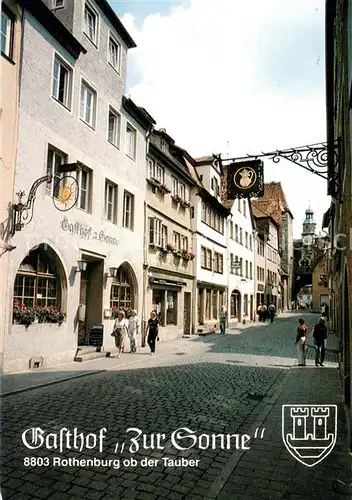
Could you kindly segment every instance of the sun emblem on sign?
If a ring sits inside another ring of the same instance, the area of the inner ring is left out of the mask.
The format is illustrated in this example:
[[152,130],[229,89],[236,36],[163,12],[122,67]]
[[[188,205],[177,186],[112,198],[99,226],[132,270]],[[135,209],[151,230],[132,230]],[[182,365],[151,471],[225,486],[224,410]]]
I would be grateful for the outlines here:
[[78,198],[78,194],[79,190],[77,181],[74,177],[70,176],[65,176],[57,181],[53,189],[53,202],[56,208],[60,211],[67,211],[74,207],[77,202]]

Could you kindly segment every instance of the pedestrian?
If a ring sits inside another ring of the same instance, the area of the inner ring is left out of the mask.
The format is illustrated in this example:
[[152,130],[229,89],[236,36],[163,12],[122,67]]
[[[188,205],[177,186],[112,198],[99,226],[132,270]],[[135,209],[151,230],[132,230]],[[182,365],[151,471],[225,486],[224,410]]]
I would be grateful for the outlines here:
[[147,338],[147,342],[149,346],[151,351],[151,355],[155,353],[156,341],[157,340],[159,340],[159,325],[160,323],[156,315],[155,311],[152,311],[150,315],[150,319],[148,320],[146,332]]
[[325,324],[325,318],[322,316],[314,327],[313,333],[313,337],[316,351],[315,366],[324,366],[323,364],[325,357],[325,350],[327,335],[327,328]]
[[266,321],[267,313],[267,308],[265,304],[262,304],[261,309],[262,316],[262,320],[260,320],[264,322]]
[[262,320],[262,315],[261,308],[262,304],[259,304],[258,309],[257,307],[257,311],[259,322],[263,321]]
[[113,331],[111,335],[115,338],[115,346],[117,347],[118,351],[117,359],[119,359],[124,351],[124,343],[125,339],[128,329],[128,321],[125,317],[125,313],[122,311],[118,311],[118,315],[114,323]]
[[138,335],[139,325],[139,320],[136,309],[132,311],[132,314],[129,320],[128,330],[128,334],[130,341],[130,353],[135,353],[136,351],[136,335]]
[[306,343],[308,332],[308,328],[303,317],[298,320],[299,321],[299,325],[297,329],[296,343],[298,359],[298,366],[305,366],[306,362],[305,363],[306,347]]
[[269,318],[270,316],[270,322],[273,323],[275,315],[276,315],[276,308],[274,304],[272,303],[271,303],[268,308]]
[[326,304],[324,304],[325,308],[324,306],[324,313],[321,315],[324,317],[326,322],[329,320],[329,306]]
[[220,330],[220,335],[225,335],[226,331],[226,324],[227,316],[226,307],[223,305],[220,312],[219,316]]

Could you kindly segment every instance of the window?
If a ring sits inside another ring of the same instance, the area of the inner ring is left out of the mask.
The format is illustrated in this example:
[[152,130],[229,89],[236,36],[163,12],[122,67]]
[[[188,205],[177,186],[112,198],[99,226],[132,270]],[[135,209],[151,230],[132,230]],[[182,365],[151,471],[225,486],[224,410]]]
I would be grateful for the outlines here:
[[14,18],[4,6],[2,6],[1,19],[1,53],[10,59],[14,58],[13,57],[13,45],[14,23]]
[[237,243],[239,239],[239,235],[238,230],[239,229],[237,224],[235,224],[235,240]]
[[214,258],[214,272],[218,273],[223,274],[223,255],[216,252],[215,251]]
[[243,259],[241,256],[240,261],[240,276],[243,276]]
[[248,248],[248,232],[245,232],[245,247]]
[[111,286],[110,301],[110,308],[120,310],[125,308],[132,309],[134,305],[133,301],[134,297],[134,292],[131,278],[128,272],[121,266],[118,269],[116,279],[115,277]]
[[245,278],[248,278],[249,277],[248,272],[248,264],[249,264],[247,260],[245,262]]
[[212,251],[204,247],[201,247],[201,267],[205,269],[211,270],[212,268]]
[[121,122],[121,118],[120,114],[115,111],[110,107],[109,109],[108,122],[108,141],[115,146],[119,148],[120,146],[120,136]]
[[172,177],[172,196],[177,196],[178,194],[178,180],[176,178]]
[[120,72],[120,55],[121,51],[120,48],[120,44],[117,42],[110,36],[109,41],[109,56],[108,61],[111,66],[118,72]]
[[165,174],[164,169],[161,165],[150,158],[147,158],[148,178],[150,179],[154,179],[158,180],[161,184],[163,184],[165,179]]
[[218,214],[211,208],[208,206],[203,202],[202,204],[202,208],[201,217],[202,222],[208,225],[214,229],[222,234],[224,234],[224,218]]
[[249,237],[249,247],[251,251],[253,248],[253,239],[251,234]]
[[241,201],[242,200],[238,199],[238,211],[241,211]]
[[253,264],[254,263],[250,262],[250,273],[249,275],[250,279],[253,279]]
[[52,97],[62,104],[67,108],[70,109],[71,105],[72,87],[72,71],[62,60],[58,55],[55,55],[53,72],[52,91]]
[[243,214],[246,218],[246,201],[247,200],[243,199]]
[[176,291],[171,291],[167,290],[167,294],[166,315],[166,324],[172,324],[177,325],[177,306],[178,292]]
[[[238,275],[239,275],[240,271],[240,267],[237,263],[237,266],[235,268],[235,274]],[[236,254],[235,258],[235,262],[240,263],[240,260]]]
[[163,225],[160,219],[149,217],[149,244],[160,247],[165,248],[167,243],[167,226]]
[[64,174],[60,172],[60,165],[67,163],[68,156],[64,153],[60,151],[49,145],[48,149],[47,168],[47,174],[52,176],[52,182],[49,184],[48,182],[48,188],[52,196],[58,199],[59,193],[59,188],[58,181],[62,178]]
[[96,110],[97,94],[86,82],[82,81],[81,85],[80,106],[80,117],[82,121],[83,121],[91,127],[95,129],[96,114]]
[[211,188],[212,188],[214,192],[214,196],[217,197],[220,195],[220,192],[218,180],[217,178],[213,177],[211,180]]
[[106,179],[105,186],[105,218],[113,223],[117,223],[117,186]]
[[60,284],[57,272],[54,268],[54,261],[50,255],[50,250],[44,249],[44,245],[40,245],[38,249],[31,251],[22,262],[19,267],[16,275],[14,287],[14,304],[18,303],[22,304],[26,307],[56,307],[60,306]]
[[168,239],[167,234],[167,226],[163,225],[162,226],[161,243],[161,247],[164,248],[166,248],[167,243]]
[[242,228],[240,228],[240,232],[239,239],[240,244],[243,244],[243,233]]
[[123,227],[133,230],[134,224],[134,195],[126,191],[124,192],[123,211]]
[[180,250],[181,248],[181,243],[180,234],[176,232],[173,232],[173,246],[177,249],[175,250]]
[[92,172],[87,169],[83,168],[77,171],[77,179],[79,187],[79,196],[77,206],[81,209],[90,212],[91,203],[92,185]]
[[53,0],[53,9],[57,9],[62,8],[65,6],[65,0]]
[[135,160],[136,158],[136,151],[137,131],[130,124],[126,124],[126,153],[130,158]]
[[234,237],[234,228],[233,221],[230,221],[229,226],[230,224],[230,238],[233,239]]
[[85,5],[84,18],[84,33],[96,46],[97,44],[98,19],[98,17],[94,10],[86,3]]
[[186,191],[185,184],[184,184],[181,182],[179,182],[179,191],[178,193],[180,197],[182,200],[186,200]]
[[181,250],[189,251],[188,250],[188,238],[184,236],[181,236]]

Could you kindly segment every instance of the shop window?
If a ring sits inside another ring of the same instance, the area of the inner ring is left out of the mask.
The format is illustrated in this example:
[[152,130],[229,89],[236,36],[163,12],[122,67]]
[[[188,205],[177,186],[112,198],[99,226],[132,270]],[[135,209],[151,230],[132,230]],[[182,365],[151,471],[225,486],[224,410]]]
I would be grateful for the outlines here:
[[26,307],[45,306],[56,306],[60,305],[60,282],[54,270],[54,264],[49,257],[48,252],[44,252],[44,246],[41,245],[38,249],[30,252],[28,256],[24,259],[19,267],[15,280],[14,291],[14,300],[25,305]]
[[177,305],[178,292],[174,291],[167,291],[167,295],[166,314],[166,324],[169,325],[174,324],[172,325],[177,325]]
[[207,289],[206,292],[206,303],[205,318],[206,320],[210,320],[211,318],[211,290]]
[[162,326],[165,326],[165,290],[153,289],[152,302],[152,310],[156,312],[158,318]]
[[212,293],[212,316],[215,321],[218,317],[217,297],[218,298],[217,292],[215,289]]
[[117,271],[117,275],[113,282],[111,286],[110,303],[110,308],[115,309],[133,309],[133,296],[134,292],[131,278],[128,272],[121,265]]

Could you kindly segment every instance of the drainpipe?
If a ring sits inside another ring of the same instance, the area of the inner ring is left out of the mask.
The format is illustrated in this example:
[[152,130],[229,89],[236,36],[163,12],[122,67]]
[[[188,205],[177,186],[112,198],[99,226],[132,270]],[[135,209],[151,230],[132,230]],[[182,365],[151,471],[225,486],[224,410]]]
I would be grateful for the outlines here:
[[258,306],[257,301],[257,268],[256,264],[257,260],[256,258],[257,240],[257,234],[258,234],[256,230],[252,230],[253,242],[253,253],[254,251],[253,260],[253,281],[254,285],[253,302],[253,317],[252,319],[255,323],[256,319]]
[[[143,297],[142,306],[141,343],[143,348],[145,345],[145,334],[147,319],[147,304],[148,274],[149,269],[148,258],[148,244],[147,205],[146,200],[144,200],[144,226],[143,249]],[[149,139],[151,134],[153,130],[152,124],[146,132],[146,148],[145,157],[146,159],[149,149]]]

